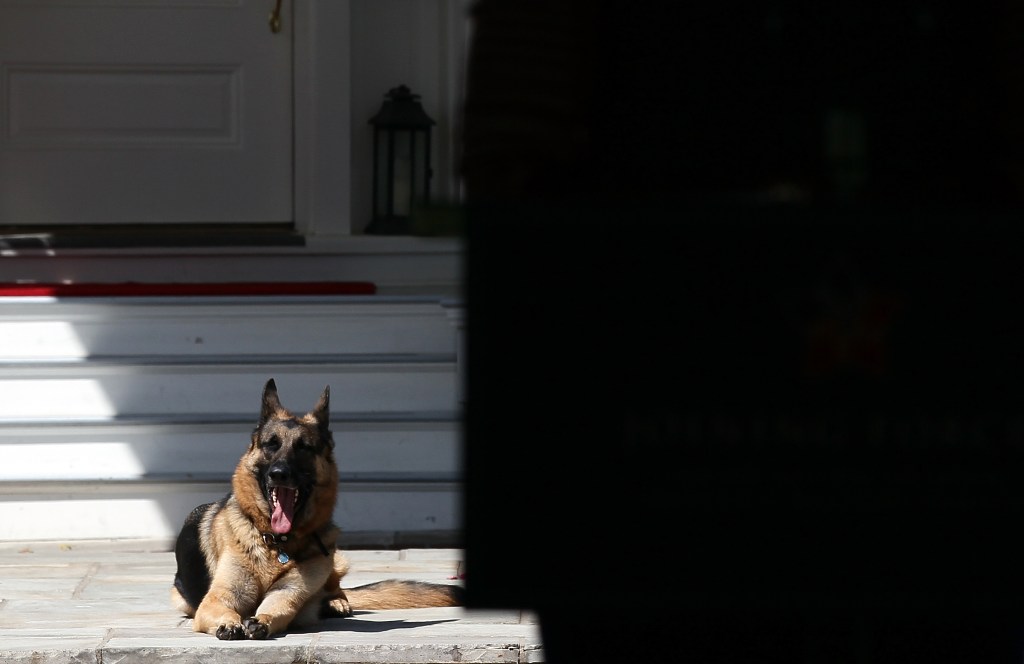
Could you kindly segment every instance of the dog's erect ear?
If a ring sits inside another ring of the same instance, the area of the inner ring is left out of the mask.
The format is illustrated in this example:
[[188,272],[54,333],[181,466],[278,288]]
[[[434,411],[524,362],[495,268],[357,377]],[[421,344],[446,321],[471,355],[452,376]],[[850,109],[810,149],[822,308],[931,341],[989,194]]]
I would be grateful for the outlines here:
[[324,389],[312,411],[311,414],[316,420],[317,424],[322,436],[325,440],[330,441],[331,447],[333,447],[333,441],[329,429],[329,404],[330,388],[328,384]]
[[329,426],[329,404],[330,388],[328,384],[324,389],[311,413],[316,419],[319,425],[326,430]]
[[266,383],[263,391],[261,412],[259,422],[259,426],[263,426],[281,407],[278,395],[275,381],[272,377]]

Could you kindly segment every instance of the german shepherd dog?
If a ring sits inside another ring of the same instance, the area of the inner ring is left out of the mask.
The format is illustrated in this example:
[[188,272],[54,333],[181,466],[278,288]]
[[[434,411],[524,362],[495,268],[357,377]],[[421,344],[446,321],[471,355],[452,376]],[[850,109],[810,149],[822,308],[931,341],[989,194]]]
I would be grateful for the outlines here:
[[325,388],[313,410],[299,417],[282,407],[273,378],[264,386],[260,416],[249,445],[233,473],[232,489],[223,500],[196,507],[186,519],[175,544],[177,568],[171,592],[172,605],[193,620],[193,629],[226,640],[266,638],[294,626],[304,626],[323,618],[350,616],[354,610],[461,606],[463,589],[457,585],[390,580],[342,590],[341,579],[348,571],[348,562],[336,545],[341,530],[332,522],[339,480],[329,419],[329,386]]

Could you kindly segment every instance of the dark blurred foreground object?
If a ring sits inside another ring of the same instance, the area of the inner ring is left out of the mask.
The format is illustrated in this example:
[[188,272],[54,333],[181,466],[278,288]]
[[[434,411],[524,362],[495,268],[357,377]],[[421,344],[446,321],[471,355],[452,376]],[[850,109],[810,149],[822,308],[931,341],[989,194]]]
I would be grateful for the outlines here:
[[[478,4],[466,99],[468,369],[466,539],[468,603],[476,607],[525,607],[539,611],[548,661],[633,661],[654,650],[698,662],[1021,662],[1024,625],[1024,481],[1024,323],[1017,310],[1024,284],[1023,44],[1018,10],[926,2],[830,3],[828,11],[797,2],[632,5],[486,0]],[[567,43],[588,57],[558,58]]]
[[[1019,661],[1024,515],[1024,323],[1014,305],[1021,286],[1022,229],[992,222],[942,229],[923,223],[813,223],[797,214],[770,220],[753,212],[695,209],[683,213],[689,219],[715,218],[713,227],[668,225],[655,207],[639,218],[621,210],[576,208],[507,208],[470,215],[466,534],[469,602],[474,607],[536,607],[552,663],[587,649],[624,656],[649,639],[663,638],[681,653],[708,648],[724,657],[745,642],[750,656],[766,650],[792,662],[818,628],[844,626],[836,638],[881,639],[882,654],[911,637],[924,661]],[[1016,659],[960,659],[965,654],[1000,652]],[[623,238],[616,229],[625,217],[637,233]]]

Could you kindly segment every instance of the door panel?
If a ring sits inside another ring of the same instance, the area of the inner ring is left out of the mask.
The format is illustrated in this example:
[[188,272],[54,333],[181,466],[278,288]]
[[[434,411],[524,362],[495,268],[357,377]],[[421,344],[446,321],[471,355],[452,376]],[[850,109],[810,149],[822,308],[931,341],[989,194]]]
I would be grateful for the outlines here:
[[267,19],[274,0],[53,0],[0,0],[0,225],[232,222],[292,222],[291,20],[286,14],[281,33],[271,33]]

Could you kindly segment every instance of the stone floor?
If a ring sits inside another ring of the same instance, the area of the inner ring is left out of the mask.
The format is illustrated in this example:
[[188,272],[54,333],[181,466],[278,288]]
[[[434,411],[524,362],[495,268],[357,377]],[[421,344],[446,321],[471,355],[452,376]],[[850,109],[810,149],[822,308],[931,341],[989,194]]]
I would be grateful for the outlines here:
[[[261,641],[228,642],[191,631],[191,621],[177,613],[169,604],[169,591],[175,568],[174,557],[165,541],[82,541],[74,542],[0,542],[0,662],[65,662],[107,664],[114,662],[316,662],[324,664],[335,662],[544,662],[538,622],[532,614],[514,610],[486,611],[449,608],[358,612],[350,618],[324,621],[317,628]],[[388,578],[404,578],[458,584],[463,577],[461,549],[406,549],[402,550],[361,550],[349,552],[352,568],[344,583],[345,587]]]

